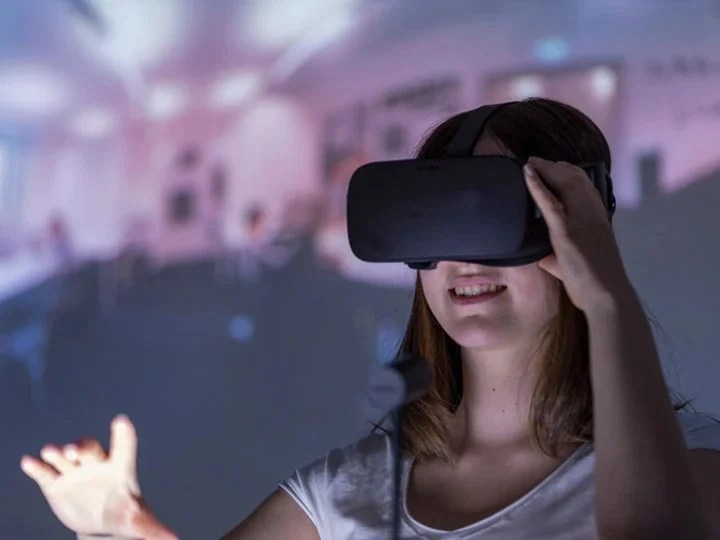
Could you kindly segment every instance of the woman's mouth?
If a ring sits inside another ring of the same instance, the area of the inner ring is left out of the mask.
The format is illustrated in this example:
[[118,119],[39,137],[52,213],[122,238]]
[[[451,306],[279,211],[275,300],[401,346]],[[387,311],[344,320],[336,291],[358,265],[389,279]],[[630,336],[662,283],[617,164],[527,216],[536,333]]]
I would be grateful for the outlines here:
[[449,290],[449,293],[453,302],[460,305],[475,304],[487,301],[497,297],[505,291],[507,287],[503,285],[493,285],[486,284],[482,285],[476,285],[456,287]]

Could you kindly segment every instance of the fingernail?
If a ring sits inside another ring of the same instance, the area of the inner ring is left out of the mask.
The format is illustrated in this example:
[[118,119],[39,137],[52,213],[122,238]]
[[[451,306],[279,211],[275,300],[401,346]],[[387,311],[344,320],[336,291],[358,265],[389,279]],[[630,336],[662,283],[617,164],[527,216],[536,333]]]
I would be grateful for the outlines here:
[[526,175],[528,177],[531,179],[535,179],[535,172],[532,167],[526,164],[523,168]]

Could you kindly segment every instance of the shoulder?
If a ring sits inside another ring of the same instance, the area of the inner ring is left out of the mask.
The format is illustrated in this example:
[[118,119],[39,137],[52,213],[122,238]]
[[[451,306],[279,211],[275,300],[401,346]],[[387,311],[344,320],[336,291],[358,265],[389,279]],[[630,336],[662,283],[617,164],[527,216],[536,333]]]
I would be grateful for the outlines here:
[[382,478],[387,477],[391,454],[391,445],[389,435],[382,433],[372,433],[345,446],[334,448],[323,456],[297,469],[291,477],[283,482],[280,486],[293,494],[306,493],[315,496],[327,496],[331,490],[334,496],[342,496],[342,492],[351,492],[360,486],[369,484],[374,477]]
[[320,458],[297,469],[296,475],[315,484],[322,484],[329,485],[340,479],[350,482],[355,476],[366,477],[371,472],[383,468],[389,458],[391,452],[390,439],[385,433],[372,433],[345,446],[332,449],[325,455]]
[[684,435],[687,446],[689,450],[701,449],[720,450],[720,420],[708,414],[695,412],[683,411],[677,411],[676,416]]
[[382,433],[373,433],[345,446],[332,449],[325,455],[299,468],[288,478],[280,483],[280,487],[291,496],[306,513],[320,531],[326,531],[329,523],[341,521],[339,517],[351,515],[358,506],[372,507],[383,503],[381,494],[388,490],[380,489],[391,479],[391,445],[389,436]]

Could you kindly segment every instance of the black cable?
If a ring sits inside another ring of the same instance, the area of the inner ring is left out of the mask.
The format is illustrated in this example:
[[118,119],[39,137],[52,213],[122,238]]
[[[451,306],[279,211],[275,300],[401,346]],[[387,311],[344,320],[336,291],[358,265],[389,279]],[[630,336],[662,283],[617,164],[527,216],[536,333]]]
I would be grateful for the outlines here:
[[375,421],[380,415],[389,416],[394,426],[391,436],[392,454],[392,505],[391,540],[400,540],[401,511],[404,498],[401,489],[403,466],[403,406],[422,398],[430,389],[432,382],[432,375],[426,362],[420,356],[403,353],[388,366],[382,365],[374,366],[370,374],[367,397],[364,405],[366,417],[377,427]]
[[402,405],[392,411],[394,427],[392,444],[393,443],[393,516],[391,540],[399,540],[401,507],[402,501],[401,496],[402,464],[402,442],[403,438],[402,427]]

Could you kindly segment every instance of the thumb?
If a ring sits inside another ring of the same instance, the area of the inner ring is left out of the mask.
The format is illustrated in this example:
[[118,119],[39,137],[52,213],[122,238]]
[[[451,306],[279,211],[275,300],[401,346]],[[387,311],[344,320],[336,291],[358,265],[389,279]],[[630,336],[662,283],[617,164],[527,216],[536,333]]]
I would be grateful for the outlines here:
[[118,415],[113,420],[111,426],[110,449],[110,454],[109,459],[117,465],[135,481],[136,473],[137,437],[134,425],[126,415]]

